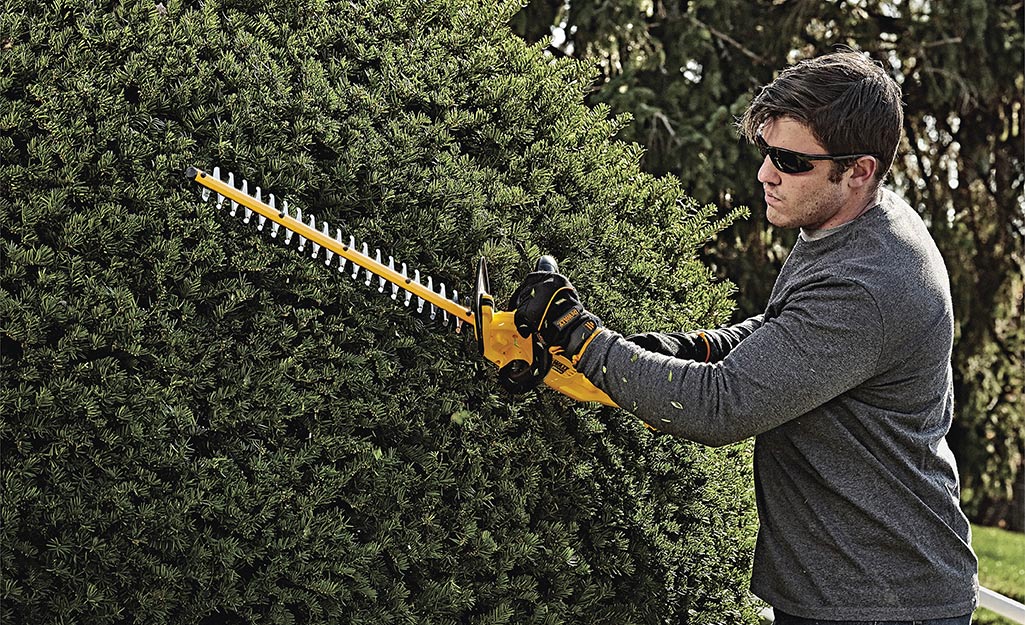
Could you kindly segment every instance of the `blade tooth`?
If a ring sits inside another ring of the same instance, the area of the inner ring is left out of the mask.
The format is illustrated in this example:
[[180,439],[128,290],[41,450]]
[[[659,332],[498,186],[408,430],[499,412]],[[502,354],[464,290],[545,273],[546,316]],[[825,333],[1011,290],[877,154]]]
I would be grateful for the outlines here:
[[[433,304],[428,302],[426,306],[429,317],[432,321],[435,319],[436,313],[436,309]],[[427,289],[434,292],[433,284],[433,280],[432,276],[427,276]]]
[[[234,172],[228,172],[228,178],[226,184],[234,189]],[[219,196],[218,205],[218,210],[222,207],[224,199],[228,199]],[[234,204],[233,200],[230,204]]]
[[[378,289],[379,293],[383,293],[387,280],[383,277],[379,277],[379,284]],[[375,258],[376,262],[380,264],[382,262],[382,258],[380,250],[376,248],[375,253]]]
[[285,230],[285,236],[283,242],[286,246],[291,244],[291,241],[294,235],[294,232],[286,227]]
[[[257,227],[258,231],[262,231],[266,222],[267,218],[261,214],[258,220],[258,225]],[[269,196],[268,204],[272,209],[276,210],[276,198],[272,192]]]
[[[280,219],[281,218],[287,216],[288,212],[288,201],[284,199],[283,203],[282,208],[278,215]],[[276,238],[281,225],[275,221],[272,225],[271,230],[271,234],[272,238]]]
[[[234,200],[232,200],[231,205],[230,215],[234,217],[236,215],[239,204]],[[242,183],[241,192],[246,195],[248,195],[248,180],[244,179],[243,178]]]
[[[442,298],[447,299],[446,292],[446,287],[444,283],[439,283],[439,293]],[[447,324],[449,320],[448,312],[443,309],[440,309],[441,317],[443,324]]]
[[[298,239],[298,251],[303,252],[305,248],[306,239],[301,235],[297,235]],[[303,223],[303,219],[302,212],[301,208],[296,208],[296,214],[295,219],[301,223]]]
[[[463,320],[458,316],[452,315],[451,321],[453,322],[452,325],[457,333],[459,333],[463,324]],[[459,305],[459,298],[458,291],[453,288],[451,301]]]
[[[243,219],[243,223],[249,224],[253,213],[253,211],[247,207],[245,207],[245,214]],[[262,193],[261,189],[258,185],[256,188],[255,196],[254,196],[257,202],[262,202]]]
[[[346,260],[344,256],[339,255],[338,259],[339,261],[338,271],[341,272],[345,270]],[[334,239],[344,248],[344,244],[342,240],[341,229],[336,229]]]
[[[217,209],[220,210],[226,198],[218,192],[217,197]],[[215,166],[213,172],[212,177],[220,181],[221,179],[220,174],[220,170],[219,166]]]
[[[284,243],[286,246],[291,244],[292,239],[295,235],[294,231],[284,225],[285,231],[285,236]],[[301,216],[301,208],[297,208],[296,210]],[[288,215],[290,217],[294,216]]]
[[[404,298],[403,305],[407,307],[410,305],[412,294],[409,290],[404,290],[405,295]],[[401,275],[405,278],[408,284],[408,273],[406,263],[403,263],[402,266]]]
[[[398,285],[393,283],[391,287],[391,299],[396,300],[399,289]],[[395,265],[393,257],[389,256],[389,261],[388,265],[389,269],[394,271]]]
[[[370,286],[373,275],[368,268],[364,268],[364,282],[365,286]],[[369,252],[368,247],[366,242],[363,242],[361,252],[364,257],[369,257]]]
[[[209,188],[204,186],[201,191],[201,198],[203,202],[208,202],[212,192]],[[212,175],[210,176],[216,179],[219,179],[219,167],[215,167]]]
[[[319,252],[321,246],[315,242],[311,241],[312,249],[311,258],[316,258]],[[314,216],[310,215],[309,225],[311,229],[316,230],[316,225]]]
[[[360,269],[359,265],[352,261],[352,268],[351,277],[353,280],[357,280],[359,269]],[[350,234],[348,249],[355,249],[355,241],[354,237]]]
[[[325,248],[325,265],[330,265],[331,262],[334,256],[334,252],[329,248]],[[322,222],[322,228],[321,233],[326,237],[330,237],[329,227],[327,222]]]
[[[422,314],[425,302],[421,297],[417,296],[417,313]],[[421,281],[420,271],[416,268],[414,281],[419,284]]]
[[[271,224],[271,237],[276,239],[278,236],[278,231],[281,230],[281,224],[276,221]],[[278,213],[278,218],[284,217],[288,215],[288,200],[281,203],[281,209]]]

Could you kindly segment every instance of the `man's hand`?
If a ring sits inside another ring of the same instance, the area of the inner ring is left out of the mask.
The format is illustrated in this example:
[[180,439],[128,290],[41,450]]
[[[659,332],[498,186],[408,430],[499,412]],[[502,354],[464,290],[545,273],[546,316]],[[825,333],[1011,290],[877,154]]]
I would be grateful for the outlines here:
[[[559,347],[564,356],[575,362],[588,342],[603,326],[600,319],[583,308],[575,289],[566,277],[554,271],[536,271],[529,274],[511,298],[511,306],[515,309],[514,320],[519,334],[525,338],[534,335],[538,335],[546,347]],[[555,267],[554,262],[544,258],[539,263],[539,267]]]

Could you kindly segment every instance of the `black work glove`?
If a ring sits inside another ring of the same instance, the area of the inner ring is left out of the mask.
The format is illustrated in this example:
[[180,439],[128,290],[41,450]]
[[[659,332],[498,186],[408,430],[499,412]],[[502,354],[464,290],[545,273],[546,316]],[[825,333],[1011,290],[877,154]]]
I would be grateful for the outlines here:
[[699,362],[710,362],[711,348],[709,343],[701,331],[693,333],[644,333],[631,335],[625,338],[646,350],[682,359],[693,360]]
[[513,295],[510,302],[515,311],[514,320],[519,334],[525,338],[535,334],[547,348],[558,347],[564,356],[575,362],[574,356],[578,358],[589,339],[604,326],[599,318],[583,308],[575,289],[566,277],[553,271],[536,271],[529,274]]

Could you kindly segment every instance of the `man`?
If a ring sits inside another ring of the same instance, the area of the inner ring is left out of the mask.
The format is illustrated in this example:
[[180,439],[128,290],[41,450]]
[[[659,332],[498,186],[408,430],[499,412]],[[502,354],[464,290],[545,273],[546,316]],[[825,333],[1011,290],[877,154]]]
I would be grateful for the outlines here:
[[764,159],[757,177],[763,186],[769,222],[802,231],[779,276],[764,313],[732,327],[692,334],[645,334],[625,339],[583,308],[570,282],[558,273],[533,272],[512,297],[518,329],[571,358],[578,370],[619,404],[662,432],[717,447],[755,436],[755,475],[759,523],[751,590],[774,607],[777,625],[880,622],[969,625],[977,594],[977,562],[971,548],[969,524],[958,506],[959,486],[954,461],[944,439],[952,420],[952,308],[945,265],[919,216],[904,202],[880,186],[895,157],[903,121],[900,89],[878,65],[852,51],[811,59],[785,70],[755,98],[740,123],[742,134],[757,145]]

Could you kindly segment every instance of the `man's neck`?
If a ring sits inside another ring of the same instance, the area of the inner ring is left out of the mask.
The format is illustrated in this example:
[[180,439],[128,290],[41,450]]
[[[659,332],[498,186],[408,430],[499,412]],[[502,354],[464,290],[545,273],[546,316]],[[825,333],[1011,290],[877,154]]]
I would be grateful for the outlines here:
[[881,200],[882,189],[877,187],[874,191],[868,194],[864,197],[857,198],[853,198],[850,204],[839,211],[831,218],[813,230],[830,230],[844,225],[853,221],[878,204]]

